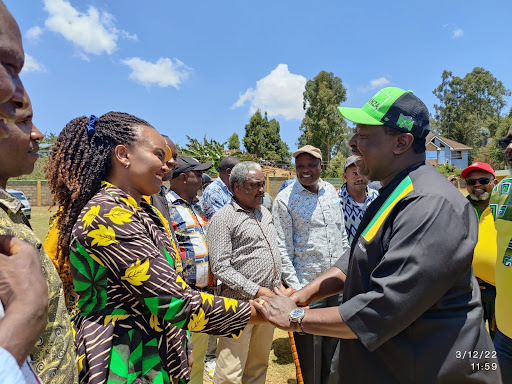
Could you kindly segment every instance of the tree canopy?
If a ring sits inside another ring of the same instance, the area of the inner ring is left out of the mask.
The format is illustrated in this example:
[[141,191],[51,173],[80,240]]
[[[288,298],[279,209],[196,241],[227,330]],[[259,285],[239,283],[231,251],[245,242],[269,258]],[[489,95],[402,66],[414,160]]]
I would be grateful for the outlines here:
[[222,143],[216,141],[212,139],[207,140],[206,134],[203,139],[203,144],[198,140],[187,135],[186,137],[189,141],[185,148],[180,148],[180,150],[184,155],[193,157],[202,163],[206,162],[211,161],[213,165],[211,169],[207,172],[213,174],[217,172],[218,166],[222,158],[226,156],[225,152],[225,148],[226,142]]
[[228,149],[231,150],[235,150],[240,151],[240,142],[238,134],[235,131],[228,139]]
[[335,157],[332,158],[329,164],[325,169],[321,177],[330,178],[342,178],[344,171],[344,165],[346,161],[346,157],[340,152],[338,152]]
[[454,75],[451,71],[444,70],[441,77],[443,82],[432,92],[439,100],[439,104],[435,104],[435,126],[439,134],[477,149],[483,145],[486,145],[489,138],[495,135],[503,117],[502,112],[506,105],[506,97],[511,95],[510,90],[506,89],[502,82],[493,76],[491,72],[481,67],[476,67],[462,78]]
[[262,158],[268,160],[274,160],[286,164],[290,164],[290,154],[288,145],[281,139],[280,132],[280,124],[276,119],[268,120],[267,112],[263,117],[259,108],[251,117],[249,122],[245,127],[245,135],[243,139],[244,146],[249,153],[255,155],[258,159]]
[[303,95],[303,106],[306,112],[300,127],[301,134],[298,141],[299,147],[309,144],[319,148],[322,152],[324,161],[328,164],[333,154],[338,152],[339,147],[344,141],[344,134],[346,123],[337,110],[340,103],[346,101],[346,89],[343,85],[341,79],[330,72],[322,71],[314,79],[307,81]]

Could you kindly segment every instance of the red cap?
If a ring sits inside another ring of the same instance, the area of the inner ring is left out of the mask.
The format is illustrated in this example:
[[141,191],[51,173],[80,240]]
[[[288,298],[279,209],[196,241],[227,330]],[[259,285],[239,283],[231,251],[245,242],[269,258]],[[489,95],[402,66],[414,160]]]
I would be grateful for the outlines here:
[[490,173],[495,177],[496,177],[495,172],[491,166],[490,164],[481,162],[475,162],[461,172],[461,176],[464,180],[465,179],[468,173],[474,170],[482,170]]

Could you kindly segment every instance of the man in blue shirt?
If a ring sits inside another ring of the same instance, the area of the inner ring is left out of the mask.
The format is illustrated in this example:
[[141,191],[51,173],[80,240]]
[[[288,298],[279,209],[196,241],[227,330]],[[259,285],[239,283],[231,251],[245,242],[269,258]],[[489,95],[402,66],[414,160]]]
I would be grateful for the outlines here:
[[240,163],[240,159],[230,156],[222,159],[218,167],[219,177],[212,182],[203,192],[203,209],[209,220],[216,212],[230,201],[233,195],[229,188],[229,178],[232,169],[236,164]]

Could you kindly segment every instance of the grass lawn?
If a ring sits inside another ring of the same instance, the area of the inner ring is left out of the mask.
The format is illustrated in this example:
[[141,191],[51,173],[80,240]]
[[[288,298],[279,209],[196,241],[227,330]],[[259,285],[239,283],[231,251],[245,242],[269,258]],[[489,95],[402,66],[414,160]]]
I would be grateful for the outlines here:
[[43,242],[47,234],[49,224],[49,220],[51,216],[55,213],[56,209],[54,207],[50,212],[48,207],[40,207],[32,206],[32,209],[30,223],[34,231],[38,237],[41,242]]
[[[282,330],[276,329],[274,335],[274,339],[271,352],[269,358],[269,366],[266,383],[275,384],[296,384],[295,366],[293,362],[288,334]],[[48,207],[39,207],[33,206],[31,216],[30,222],[34,231],[42,243],[47,235],[49,220],[52,214],[55,213],[55,208],[49,211]]]

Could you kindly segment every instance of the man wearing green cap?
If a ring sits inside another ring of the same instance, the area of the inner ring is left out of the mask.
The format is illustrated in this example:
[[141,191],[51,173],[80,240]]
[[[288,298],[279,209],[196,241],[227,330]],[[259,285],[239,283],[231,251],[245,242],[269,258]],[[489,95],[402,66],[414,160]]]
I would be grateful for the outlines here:
[[[280,328],[342,338],[340,346],[340,380],[347,383],[501,383],[495,352],[490,338],[484,327],[478,284],[471,269],[474,248],[477,241],[478,224],[469,202],[436,170],[425,162],[425,138],[429,131],[429,113],[424,103],[409,91],[389,86],[381,90],[361,109],[338,107],[342,116],[356,123],[356,132],[349,143],[354,154],[359,157],[356,163],[359,174],[382,183],[379,197],[370,205],[362,219],[350,248],[330,270],[288,298],[282,295],[263,297],[261,302],[255,304],[265,318]],[[343,290],[343,303],[338,307],[315,309],[302,309],[307,303]]]

